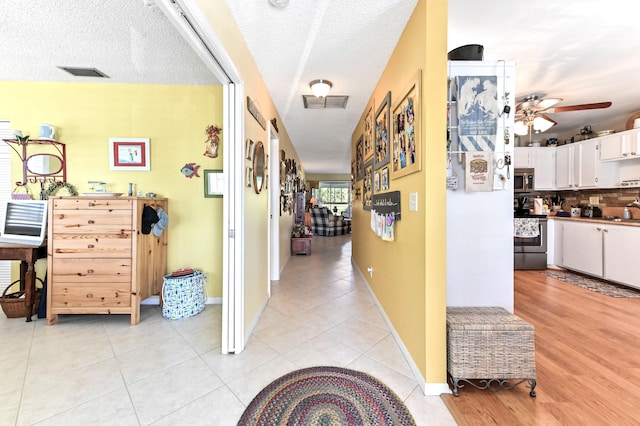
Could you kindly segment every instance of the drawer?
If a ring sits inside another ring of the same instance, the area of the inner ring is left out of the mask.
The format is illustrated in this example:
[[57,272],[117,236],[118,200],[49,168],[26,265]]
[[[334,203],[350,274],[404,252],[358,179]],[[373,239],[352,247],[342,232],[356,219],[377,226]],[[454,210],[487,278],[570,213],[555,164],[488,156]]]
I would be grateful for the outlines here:
[[49,242],[50,250],[55,257],[64,258],[123,258],[130,257],[132,252],[132,241],[131,232],[125,232],[116,234],[54,234],[53,240]]
[[131,272],[132,270],[130,258],[107,259],[101,258],[61,259],[55,256],[52,261],[52,271],[49,271],[52,281],[55,285],[60,282],[104,282],[131,283],[132,279]]
[[128,199],[104,197],[95,198],[89,197],[50,197],[51,202],[50,203],[53,207],[54,211],[58,209],[69,210],[132,210],[132,200]]
[[51,306],[54,308],[62,308],[103,307],[126,307],[131,306],[131,293],[130,286],[123,283],[105,282],[96,282],[94,283],[56,283],[51,289]]
[[81,234],[115,234],[126,233],[132,230],[132,219],[130,210],[117,210],[119,209],[98,211],[86,210],[75,210],[55,209],[52,214],[52,230],[53,234],[64,234],[68,233]]

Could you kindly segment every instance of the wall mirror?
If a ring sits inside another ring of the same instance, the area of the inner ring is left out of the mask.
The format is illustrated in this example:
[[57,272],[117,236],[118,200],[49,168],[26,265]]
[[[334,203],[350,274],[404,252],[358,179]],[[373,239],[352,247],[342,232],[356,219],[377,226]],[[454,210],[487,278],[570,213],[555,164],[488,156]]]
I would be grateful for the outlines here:
[[262,142],[258,141],[254,149],[253,158],[253,184],[256,194],[258,194],[262,191],[265,173],[265,155],[264,146]]
[[30,140],[4,139],[4,142],[8,144],[16,153],[22,163],[23,177],[22,185],[29,183],[34,183],[48,181],[59,181],[66,182],[66,147],[64,143],[51,140]]

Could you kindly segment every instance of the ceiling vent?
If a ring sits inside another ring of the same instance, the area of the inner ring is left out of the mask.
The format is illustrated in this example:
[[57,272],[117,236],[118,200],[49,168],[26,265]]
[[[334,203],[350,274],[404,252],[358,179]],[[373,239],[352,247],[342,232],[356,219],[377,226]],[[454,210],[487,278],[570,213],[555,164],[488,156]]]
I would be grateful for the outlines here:
[[305,109],[345,109],[348,101],[348,96],[335,96],[331,95],[320,98],[313,95],[303,95],[303,103]]
[[80,77],[91,77],[106,78],[110,77],[95,68],[90,68],[68,67],[63,67],[59,66],[59,68],[75,76]]

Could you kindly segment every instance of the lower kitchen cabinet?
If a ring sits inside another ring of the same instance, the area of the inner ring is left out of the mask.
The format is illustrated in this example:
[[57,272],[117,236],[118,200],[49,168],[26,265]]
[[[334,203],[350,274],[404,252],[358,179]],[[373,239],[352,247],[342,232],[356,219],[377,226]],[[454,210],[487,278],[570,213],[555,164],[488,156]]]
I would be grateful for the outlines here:
[[562,221],[562,263],[563,267],[630,286],[640,288],[640,266],[637,262],[637,256],[634,249],[640,239],[640,227],[614,224],[588,223],[573,221]]
[[603,276],[603,253],[602,234],[600,225],[592,223],[583,223],[564,221],[562,223],[562,237],[563,241],[562,254],[562,266],[574,270],[601,277]]

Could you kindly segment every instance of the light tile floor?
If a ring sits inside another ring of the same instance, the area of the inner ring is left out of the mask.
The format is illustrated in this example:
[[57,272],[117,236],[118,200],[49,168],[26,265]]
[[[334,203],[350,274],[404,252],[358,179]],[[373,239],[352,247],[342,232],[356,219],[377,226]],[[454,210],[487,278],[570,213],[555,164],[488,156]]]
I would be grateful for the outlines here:
[[261,389],[277,377],[297,369],[317,365],[333,365],[364,371],[382,380],[403,399],[419,425],[455,425],[454,421],[439,397],[424,397],[363,281],[351,265],[351,238],[347,236],[313,238],[311,256],[292,256],[279,282],[272,283],[272,296],[244,351],[236,356],[220,354],[221,305],[209,305],[196,317],[173,321],[164,319],[158,306],[142,305],[141,323],[130,327],[130,316],[60,315],[58,326],[48,326],[42,318],[29,323],[21,319],[0,318],[0,425],[235,425],[246,406]]

